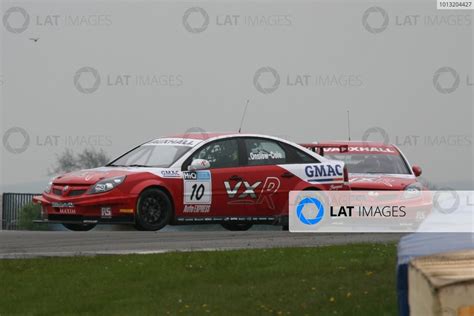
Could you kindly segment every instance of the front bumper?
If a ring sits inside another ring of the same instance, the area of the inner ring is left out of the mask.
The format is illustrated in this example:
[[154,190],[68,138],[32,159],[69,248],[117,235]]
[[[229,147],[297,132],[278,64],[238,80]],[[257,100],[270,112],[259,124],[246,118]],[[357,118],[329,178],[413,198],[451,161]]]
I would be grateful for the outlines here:
[[37,223],[57,223],[104,224],[131,224],[135,222],[136,196],[122,196],[115,194],[106,193],[98,195],[85,195],[78,197],[71,198],[58,196],[45,193],[41,196],[34,196],[33,202],[41,205],[41,220],[35,221]]
[[121,216],[120,218],[106,219],[94,217],[71,216],[63,217],[57,217],[53,216],[50,218],[32,221],[35,223],[42,224],[134,224],[135,222],[134,216]]

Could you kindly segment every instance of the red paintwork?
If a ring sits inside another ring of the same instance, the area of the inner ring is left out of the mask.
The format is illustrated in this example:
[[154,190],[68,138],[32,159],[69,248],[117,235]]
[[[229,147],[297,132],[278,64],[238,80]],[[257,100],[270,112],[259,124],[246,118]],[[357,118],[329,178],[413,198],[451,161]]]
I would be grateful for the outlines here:
[[412,167],[413,174],[417,177],[421,176],[422,172],[422,170],[420,166],[414,165]]

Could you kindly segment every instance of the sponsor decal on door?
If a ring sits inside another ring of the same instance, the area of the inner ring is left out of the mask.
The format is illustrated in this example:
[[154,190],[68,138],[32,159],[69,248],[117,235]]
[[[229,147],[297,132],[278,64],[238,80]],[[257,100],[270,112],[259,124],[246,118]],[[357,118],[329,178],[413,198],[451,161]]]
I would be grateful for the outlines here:
[[184,194],[184,213],[209,213],[212,200],[212,185],[211,172],[207,170],[201,170],[197,171],[189,171],[183,172]]
[[229,204],[259,204],[266,203],[270,209],[275,209],[275,204],[272,196],[277,192],[280,187],[280,180],[275,177],[267,177],[264,182],[262,181],[256,181],[254,184],[244,180],[235,182],[234,186],[230,181],[225,181],[224,184],[229,200]]

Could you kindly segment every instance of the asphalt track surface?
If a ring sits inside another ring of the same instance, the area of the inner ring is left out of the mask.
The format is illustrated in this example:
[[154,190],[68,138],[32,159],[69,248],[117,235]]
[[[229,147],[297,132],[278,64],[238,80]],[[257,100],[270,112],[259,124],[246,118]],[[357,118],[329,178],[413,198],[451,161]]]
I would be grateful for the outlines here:
[[393,233],[385,234],[309,234],[293,233],[282,231],[252,231],[242,232],[210,231],[150,232],[128,231],[101,231],[79,232],[60,231],[46,232],[14,231],[0,231],[0,258],[25,258],[59,256],[99,255],[114,254],[138,254],[161,253],[173,251],[196,251],[286,247],[315,247],[329,245],[366,242],[378,242],[382,243],[398,241],[402,235]]

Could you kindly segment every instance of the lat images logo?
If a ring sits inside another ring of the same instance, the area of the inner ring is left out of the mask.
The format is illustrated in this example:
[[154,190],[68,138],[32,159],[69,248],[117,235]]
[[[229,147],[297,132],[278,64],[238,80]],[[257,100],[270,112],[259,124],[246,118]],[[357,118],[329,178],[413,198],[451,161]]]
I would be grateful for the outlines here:
[[263,15],[259,14],[242,14],[230,8],[230,11],[211,12],[211,13],[200,7],[191,7],[184,12],[182,19],[182,24],[187,32],[195,34],[201,33],[207,30],[211,23],[214,31],[244,28],[263,28],[267,30],[272,28],[291,27],[294,23],[294,17],[287,12],[267,12]]
[[[324,215],[324,206],[322,202],[318,199],[314,197],[305,197],[297,204],[296,210],[297,216],[300,222],[306,225],[315,225],[323,219]],[[312,208],[313,212],[317,214],[311,216],[307,214],[309,213],[307,210]]]
[[262,67],[257,70],[254,76],[253,81],[255,88],[260,92],[264,94],[268,94],[272,93],[277,90],[280,84],[280,76],[276,70],[272,67],[266,66],[267,67]]
[[[12,7],[6,11],[3,17],[3,23],[6,30],[12,33],[18,34],[24,32],[28,27],[30,23],[30,16],[27,11],[23,8],[19,7]],[[21,22],[18,21],[21,19]]]
[[300,88],[318,89],[331,88],[357,88],[363,86],[363,81],[360,74],[352,73],[338,73],[330,72],[326,73],[298,72],[278,71],[274,68],[269,66],[265,66],[258,69],[253,76],[253,84],[256,90],[263,94],[270,94],[281,88],[299,89]]
[[[192,7],[185,11],[183,18],[183,25],[188,32],[193,33],[200,33],[206,30],[209,24],[210,20],[208,13],[203,9],[199,7]],[[200,23],[196,23],[196,22],[199,16]]]
[[[371,127],[365,131],[362,137],[363,142],[374,141],[375,138],[378,142],[380,138],[384,145],[388,145],[390,142],[390,138],[388,134],[383,128],[379,127]],[[372,135],[376,135],[373,138]]]
[[95,68],[89,67],[82,67],[74,74],[73,81],[75,86],[78,91],[85,94],[90,94],[98,90],[101,82],[101,78],[99,72]]
[[28,132],[24,129],[20,127],[13,127],[8,129],[3,136],[3,142],[4,148],[8,151],[13,154],[20,154],[26,151],[30,144],[30,136]]
[[[389,23],[389,17],[387,13],[383,8],[379,7],[369,7],[364,13],[362,19],[362,23],[364,27],[367,31],[371,33],[376,34],[383,32],[387,27]],[[374,16],[377,16],[382,22],[377,24],[373,22],[370,22]]]
[[459,87],[460,81],[460,77],[456,70],[450,67],[445,66],[440,68],[434,73],[433,80],[433,85],[437,91],[443,94],[449,94],[455,91]]
[[435,28],[444,27],[471,27],[472,23],[472,16],[468,14],[452,14],[448,15],[444,14],[421,14],[418,12],[406,12],[402,14],[389,14],[386,9],[376,6],[372,6],[365,10],[362,16],[362,25],[367,32],[374,34],[379,34],[387,30],[388,27],[400,30],[413,30],[413,28],[422,27],[437,27]]

